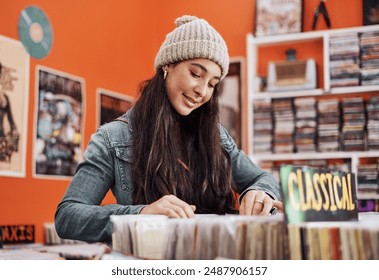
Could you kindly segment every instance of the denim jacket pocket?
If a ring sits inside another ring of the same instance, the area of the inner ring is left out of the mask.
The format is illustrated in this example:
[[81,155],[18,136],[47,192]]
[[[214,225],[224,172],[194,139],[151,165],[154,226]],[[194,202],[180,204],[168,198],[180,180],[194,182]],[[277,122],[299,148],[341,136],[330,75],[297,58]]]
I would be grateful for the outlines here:
[[[122,190],[127,191],[131,191],[132,189],[132,185],[130,173],[131,152],[131,148],[127,146],[116,146],[115,148],[114,146],[116,156],[117,172],[119,173],[118,176],[121,187]],[[116,186],[118,185],[117,182],[117,178],[116,181]]]

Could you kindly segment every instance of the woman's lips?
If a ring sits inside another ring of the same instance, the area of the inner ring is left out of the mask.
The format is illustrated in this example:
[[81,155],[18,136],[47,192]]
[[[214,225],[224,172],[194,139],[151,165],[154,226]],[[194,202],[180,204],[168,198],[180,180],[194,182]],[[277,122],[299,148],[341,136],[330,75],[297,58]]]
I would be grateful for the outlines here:
[[189,96],[188,97],[185,93],[183,96],[185,97],[185,100],[187,104],[191,107],[192,107],[196,106],[199,102]]

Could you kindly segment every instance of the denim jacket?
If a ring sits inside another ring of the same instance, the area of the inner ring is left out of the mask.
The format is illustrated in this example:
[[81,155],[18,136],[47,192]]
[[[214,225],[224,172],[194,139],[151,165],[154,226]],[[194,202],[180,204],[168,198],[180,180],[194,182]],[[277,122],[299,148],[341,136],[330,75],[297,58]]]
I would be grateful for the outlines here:
[[[72,179],[55,213],[55,224],[58,235],[65,239],[75,239],[90,242],[110,242],[112,234],[112,223],[110,219],[110,215],[138,214],[145,205],[132,205],[132,193],[133,187],[130,172],[130,155],[132,146],[131,111],[127,111],[119,120],[108,123],[100,127],[91,137],[84,154],[84,161],[79,164],[75,175]],[[280,199],[279,187],[274,178],[254,164],[244,152],[238,149],[235,143],[224,127],[220,126],[220,133],[222,146],[230,155],[232,162],[232,174],[240,199],[248,190],[255,189],[264,191],[275,199]],[[116,199],[117,204],[101,205],[103,199],[110,189]]]

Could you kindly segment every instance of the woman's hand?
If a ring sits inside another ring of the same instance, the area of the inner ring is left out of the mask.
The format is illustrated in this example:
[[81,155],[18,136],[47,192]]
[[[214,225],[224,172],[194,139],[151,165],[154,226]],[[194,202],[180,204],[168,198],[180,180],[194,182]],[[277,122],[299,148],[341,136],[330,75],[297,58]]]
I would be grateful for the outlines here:
[[242,198],[239,211],[241,215],[268,215],[273,207],[280,211],[283,211],[283,203],[279,201],[274,200],[268,195],[264,191],[258,190],[250,190]]
[[140,214],[160,214],[165,215],[171,218],[190,218],[194,216],[194,212],[196,208],[194,205],[190,205],[173,195],[166,195],[161,198],[153,203],[146,206],[141,210]]

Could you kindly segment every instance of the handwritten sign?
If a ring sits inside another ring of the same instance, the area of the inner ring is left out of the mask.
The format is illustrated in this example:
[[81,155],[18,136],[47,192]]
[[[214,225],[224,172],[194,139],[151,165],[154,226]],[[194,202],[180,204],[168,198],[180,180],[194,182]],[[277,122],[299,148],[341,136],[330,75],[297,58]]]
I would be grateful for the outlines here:
[[287,223],[291,223],[309,221],[347,221],[358,220],[358,213],[355,178],[354,173],[336,172],[308,167],[300,167],[289,165],[283,165],[280,169],[280,176],[285,208],[285,215]]

